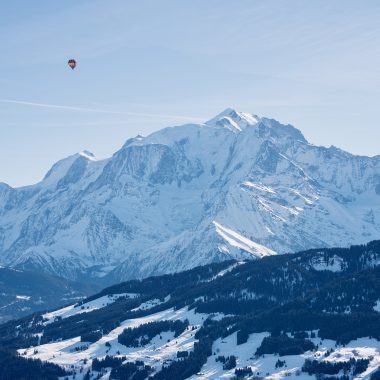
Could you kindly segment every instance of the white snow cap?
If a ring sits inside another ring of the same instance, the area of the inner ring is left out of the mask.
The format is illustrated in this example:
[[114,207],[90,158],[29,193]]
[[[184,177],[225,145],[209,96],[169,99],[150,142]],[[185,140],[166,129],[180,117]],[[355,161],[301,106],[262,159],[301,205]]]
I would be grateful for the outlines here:
[[84,157],[90,160],[95,160],[95,155],[91,152],[87,150],[84,150],[78,153],[79,155]]
[[256,126],[261,124],[275,132],[277,136],[285,137],[304,142],[307,142],[301,131],[289,124],[282,124],[276,120],[258,116],[254,114],[236,111],[235,109],[228,108],[205,123],[208,126],[219,128],[225,128],[235,133],[239,133],[248,127]]
[[231,108],[228,108],[213,118],[205,123],[210,126],[221,127],[226,128],[234,132],[239,132],[246,128],[247,126],[251,126],[255,125],[259,122],[260,118],[258,116],[247,113],[239,112]]

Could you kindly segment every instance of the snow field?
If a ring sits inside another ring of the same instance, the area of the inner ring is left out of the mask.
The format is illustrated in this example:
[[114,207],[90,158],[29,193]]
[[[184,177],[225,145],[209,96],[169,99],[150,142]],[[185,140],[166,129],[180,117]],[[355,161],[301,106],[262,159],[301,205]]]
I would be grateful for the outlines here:
[[43,324],[47,325],[53,322],[57,317],[66,318],[82,313],[86,313],[105,307],[110,304],[114,302],[118,299],[123,297],[130,298],[134,298],[138,297],[138,294],[132,293],[123,293],[121,294],[107,295],[85,303],[81,305],[76,304],[65,307],[61,309],[46,313],[41,316],[45,319],[44,320]]
[[[90,367],[94,358],[102,359],[107,355],[116,356],[126,356],[128,361],[143,360],[145,364],[149,365],[158,370],[166,363],[176,358],[177,351],[192,351],[195,340],[194,336],[203,323],[207,318],[209,314],[197,313],[186,308],[176,310],[170,309],[141,318],[126,320],[118,327],[94,343],[80,342],[80,337],[76,337],[71,339],[18,350],[21,355],[54,363],[70,370],[72,365],[77,372],[76,379],[81,379]],[[153,321],[174,320],[184,320],[189,319],[189,327],[179,336],[176,339],[173,332],[163,332],[161,335],[162,339],[158,336],[154,337],[150,343],[142,347],[127,347],[117,342],[118,335],[122,333],[125,328],[133,328]],[[83,350],[76,351],[76,348],[83,348]]]

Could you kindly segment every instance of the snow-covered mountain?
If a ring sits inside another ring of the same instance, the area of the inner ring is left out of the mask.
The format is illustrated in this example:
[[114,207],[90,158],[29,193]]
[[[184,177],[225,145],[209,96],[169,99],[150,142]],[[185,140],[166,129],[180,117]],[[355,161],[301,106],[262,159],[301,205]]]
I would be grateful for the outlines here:
[[145,137],[138,136],[129,140],[110,159],[98,160],[88,151],[76,154],[56,163],[41,182],[35,185],[15,189],[0,183],[0,263],[8,266],[42,270],[68,278],[101,277],[110,282],[182,270],[211,262],[229,259],[247,259],[323,246],[343,246],[365,242],[380,237],[380,156],[372,157],[356,156],[334,147],[327,148],[311,145],[297,128],[273,120],[228,109],[204,124],[190,124],[164,129]]

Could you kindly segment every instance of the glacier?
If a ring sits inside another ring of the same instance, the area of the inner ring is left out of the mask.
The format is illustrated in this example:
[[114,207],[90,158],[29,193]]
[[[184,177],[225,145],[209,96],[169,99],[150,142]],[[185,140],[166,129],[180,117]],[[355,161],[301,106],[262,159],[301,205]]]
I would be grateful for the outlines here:
[[370,157],[354,155],[332,146],[328,148],[309,143],[298,129],[271,119],[228,109],[203,124],[189,124],[166,128],[145,137],[139,136],[129,139],[110,159],[98,160],[88,151],[75,154],[56,163],[39,183],[17,189],[0,182],[0,264],[14,268],[38,270],[75,280],[91,279],[108,283],[189,269],[195,266],[228,259],[246,260],[312,248],[361,244],[380,237],[380,156]]

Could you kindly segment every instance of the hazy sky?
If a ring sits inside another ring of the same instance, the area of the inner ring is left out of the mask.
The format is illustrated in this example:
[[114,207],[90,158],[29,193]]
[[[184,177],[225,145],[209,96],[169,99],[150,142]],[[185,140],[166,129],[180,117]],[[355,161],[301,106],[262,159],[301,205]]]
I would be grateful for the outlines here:
[[[310,142],[326,146],[335,145],[355,153],[369,155],[380,154],[380,1],[263,0],[150,0],[68,0],[62,1],[40,0],[0,0],[0,181],[16,186],[38,182],[55,161],[85,148],[99,157],[108,157],[131,136],[146,134],[166,126],[208,119],[228,107],[269,117],[294,125],[301,130]],[[72,72],[66,63],[69,58],[76,58],[79,66]]]

